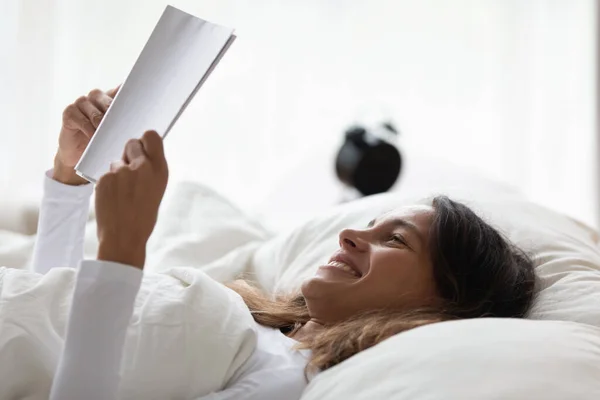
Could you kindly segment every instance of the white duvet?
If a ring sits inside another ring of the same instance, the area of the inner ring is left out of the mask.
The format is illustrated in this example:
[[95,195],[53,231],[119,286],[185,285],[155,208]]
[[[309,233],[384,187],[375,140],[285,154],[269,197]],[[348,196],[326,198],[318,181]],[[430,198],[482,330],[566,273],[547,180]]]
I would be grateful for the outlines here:
[[[145,274],[142,286],[135,302],[134,313],[127,333],[124,352],[120,399],[191,399],[223,389],[226,383],[251,354],[256,342],[255,324],[248,310],[239,296],[194,268],[175,268],[163,274]],[[26,271],[6,268],[0,268],[0,399],[47,399],[64,339],[65,327],[76,274],[73,269],[61,268],[54,269],[44,276]]]

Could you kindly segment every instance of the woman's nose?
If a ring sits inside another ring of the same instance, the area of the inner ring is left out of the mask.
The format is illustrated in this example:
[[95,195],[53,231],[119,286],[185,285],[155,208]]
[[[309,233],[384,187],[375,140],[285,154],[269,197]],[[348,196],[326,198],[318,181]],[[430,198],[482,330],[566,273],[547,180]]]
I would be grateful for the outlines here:
[[364,239],[360,237],[360,233],[357,231],[349,229],[345,229],[340,232],[339,239],[340,247],[348,251],[365,251],[367,247],[367,243]]

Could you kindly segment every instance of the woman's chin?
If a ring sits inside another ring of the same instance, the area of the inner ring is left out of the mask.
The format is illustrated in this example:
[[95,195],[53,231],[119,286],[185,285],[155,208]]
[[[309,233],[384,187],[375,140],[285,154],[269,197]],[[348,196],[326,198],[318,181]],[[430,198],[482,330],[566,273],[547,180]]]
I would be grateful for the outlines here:
[[306,279],[302,284],[302,292],[304,296],[317,297],[324,297],[333,293],[331,292],[336,292],[336,288],[342,289],[354,284],[360,279],[344,271],[337,271],[329,267],[320,267],[312,277]]

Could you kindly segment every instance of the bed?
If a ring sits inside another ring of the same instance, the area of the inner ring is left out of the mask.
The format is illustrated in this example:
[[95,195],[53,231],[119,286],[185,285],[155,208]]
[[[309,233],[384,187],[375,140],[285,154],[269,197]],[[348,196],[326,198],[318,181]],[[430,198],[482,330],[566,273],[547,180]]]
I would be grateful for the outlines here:
[[[320,214],[274,232],[209,188],[193,183],[181,183],[170,187],[162,207],[159,222],[148,246],[147,270],[159,272],[174,266],[191,266],[201,269],[219,281],[227,281],[242,274],[255,280],[267,291],[292,290],[336,249],[339,229],[352,226],[362,226],[379,213],[433,194],[444,193],[467,203],[516,243],[534,255],[540,280],[537,298],[528,320],[502,320],[494,319],[448,322],[422,327],[394,337],[317,376],[305,391],[303,400],[366,399],[422,400],[563,399],[595,400],[600,398],[600,238],[596,231],[573,219],[524,200],[520,195],[506,186],[464,174],[458,178],[436,168],[401,190],[331,207]],[[0,234],[0,264],[18,268],[28,268],[34,237],[3,230]],[[92,219],[86,229],[86,255],[93,258],[96,248],[95,225]]]

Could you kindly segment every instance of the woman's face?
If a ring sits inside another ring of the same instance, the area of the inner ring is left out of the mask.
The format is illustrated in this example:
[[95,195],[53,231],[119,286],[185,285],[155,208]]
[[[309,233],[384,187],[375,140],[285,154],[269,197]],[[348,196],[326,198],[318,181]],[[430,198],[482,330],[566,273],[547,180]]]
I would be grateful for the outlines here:
[[437,298],[432,265],[429,255],[429,230],[434,211],[431,206],[412,206],[387,213],[372,221],[365,230],[344,230],[339,234],[340,249],[334,254],[328,264],[320,267],[314,276],[303,282],[302,289],[312,319],[323,324],[336,322],[366,311],[383,308],[387,309],[408,310],[433,304]]

